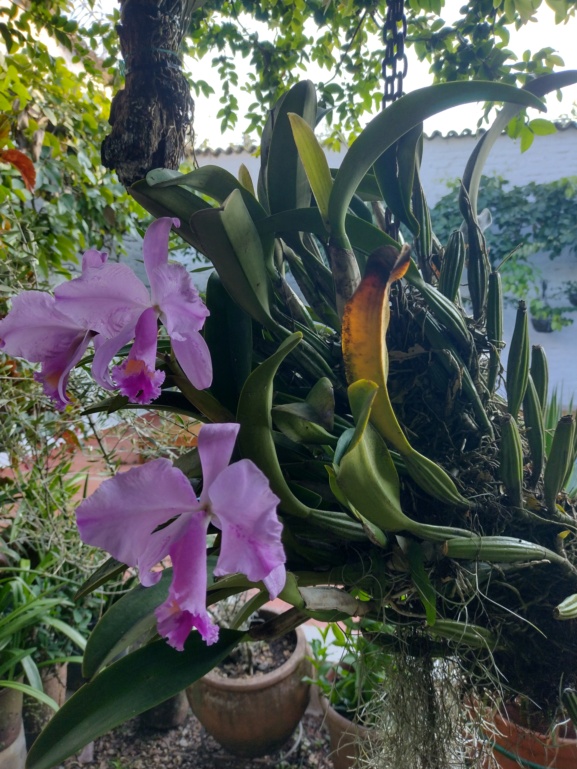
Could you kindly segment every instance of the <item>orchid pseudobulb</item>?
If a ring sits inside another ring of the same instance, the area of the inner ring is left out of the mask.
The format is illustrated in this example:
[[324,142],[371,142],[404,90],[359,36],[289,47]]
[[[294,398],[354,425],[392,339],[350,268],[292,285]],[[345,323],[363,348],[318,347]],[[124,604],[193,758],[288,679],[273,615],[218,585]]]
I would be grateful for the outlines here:
[[192,629],[196,627],[207,644],[213,644],[218,638],[218,627],[212,623],[206,607],[207,569],[206,536],[210,522],[221,531],[220,552],[214,574],[220,576],[240,572],[253,582],[262,581],[273,599],[283,589],[286,579],[285,556],[281,540],[282,526],[275,512],[279,501],[270,488],[267,478],[252,461],[245,459],[229,464],[240,425],[236,424],[207,424],[202,427],[198,439],[198,447],[203,473],[203,489],[198,499],[186,476],[166,459],[155,460],[106,481],[76,511],[78,528],[84,542],[102,548],[123,563],[138,568],[141,583],[148,587],[160,580],[160,572],[152,569],[168,555],[172,561],[173,575],[168,598],[156,611],[159,632],[171,645],[180,650]]

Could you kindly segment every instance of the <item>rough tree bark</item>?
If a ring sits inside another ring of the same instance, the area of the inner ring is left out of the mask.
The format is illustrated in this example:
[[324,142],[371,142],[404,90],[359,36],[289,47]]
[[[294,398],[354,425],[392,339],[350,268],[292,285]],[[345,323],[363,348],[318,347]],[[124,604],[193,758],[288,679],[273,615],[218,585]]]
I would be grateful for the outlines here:
[[103,166],[116,171],[121,182],[127,187],[145,176],[149,170],[159,167],[176,169],[182,161],[187,132],[192,123],[194,111],[194,102],[182,71],[179,49],[193,10],[201,4],[194,0],[121,0],[121,22],[117,27],[122,54],[126,65],[125,87],[113,97],[109,122],[113,130],[104,140],[101,151]]

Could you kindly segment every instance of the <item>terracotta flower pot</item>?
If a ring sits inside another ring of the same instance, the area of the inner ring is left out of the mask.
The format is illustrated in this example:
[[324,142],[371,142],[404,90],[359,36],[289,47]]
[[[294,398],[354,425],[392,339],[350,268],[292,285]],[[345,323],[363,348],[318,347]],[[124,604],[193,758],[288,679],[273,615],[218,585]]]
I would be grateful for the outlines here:
[[331,752],[331,759],[333,763],[334,769],[353,769],[360,753],[360,747],[363,741],[368,739],[370,733],[369,729],[347,719],[332,707],[322,695],[319,699],[324,716],[324,720],[329,732]]
[[291,736],[303,716],[309,701],[310,685],[302,680],[312,674],[304,631],[297,627],[296,634],[297,640],[296,647],[288,660],[278,668],[265,674],[243,679],[230,679],[212,671],[186,689],[192,712],[216,741],[232,754],[245,757],[256,757],[272,753],[281,748]]
[[577,739],[561,736],[552,737],[548,735],[539,733],[519,725],[513,719],[514,713],[509,720],[498,714],[494,718],[495,726],[500,734],[493,736],[495,742],[494,756],[500,769],[517,769],[521,766],[530,769],[577,769]]
[[26,748],[22,718],[22,705],[23,697],[22,692],[9,688],[0,687],[0,769],[23,769],[26,757]]
[[[24,698],[23,714],[24,726],[27,744],[29,748],[54,714],[52,708],[30,696]],[[42,668],[40,672],[44,692],[54,700],[60,708],[65,703],[67,684],[67,663],[61,663]]]

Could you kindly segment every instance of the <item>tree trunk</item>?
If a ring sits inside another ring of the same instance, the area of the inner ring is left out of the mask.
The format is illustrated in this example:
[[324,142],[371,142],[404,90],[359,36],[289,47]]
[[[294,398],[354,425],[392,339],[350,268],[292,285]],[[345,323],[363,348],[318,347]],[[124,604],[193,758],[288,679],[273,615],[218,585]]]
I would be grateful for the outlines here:
[[177,169],[183,157],[187,130],[192,124],[194,105],[178,52],[194,6],[194,0],[121,0],[121,22],[117,28],[122,53],[126,66],[125,88],[117,93],[112,102],[109,122],[113,130],[104,140],[101,153],[103,166],[116,171],[121,182],[127,187],[145,176],[148,171],[158,167]]

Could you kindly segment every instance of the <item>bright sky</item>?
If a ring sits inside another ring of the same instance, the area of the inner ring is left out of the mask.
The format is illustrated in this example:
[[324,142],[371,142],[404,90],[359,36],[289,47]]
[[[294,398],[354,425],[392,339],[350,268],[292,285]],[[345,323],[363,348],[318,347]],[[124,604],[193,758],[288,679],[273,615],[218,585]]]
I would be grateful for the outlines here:
[[[201,96],[195,97],[195,119],[196,147],[206,140],[212,148],[222,147],[242,143],[244,122],[242,116],[253,99],[250,95],[240,92],[236,94],[239,100],[239,120],[235,129],[222,134],[220,130],[220,120],[215,118],[220,106],[218,99],[220,88],[218,75],[209,69],[210,60],[208,56],[201,62],[188,61],[192,73],[205,80],[214,88],[215,94],[208,98]],[[543,2],[537,13],[537,22],[528,24],[517,32],[511,30],[510,48],[520,56],[526,48],[534,52],[543,47],[552,47],[562,56],[566,69],[577,69],[577,19],[572,19],[567,25],[555,25],[553,11]],[[466,128],[474,129],[481,114],[480,104],[451,109],[426,121],[425,132],[431,134],[435,129],[445,133],[450,130],[461,131]],[[408,76],[405,80],[405,92],[432,84],[432,78],[428,71],[429,64],[420,62],[409,48]],[[570,113],[573,104],[577,103],[577,85],[563,90],[563,101],[558,102],[555,93],[550,96],[547,103],[548,109],[547,117],[554,119]],[[464,0],[446,0],[442,15],[447,24],[458,18]],[[312,70],[302,76],[321,80],[327,77],[326,71]],[[117,0],[99,0],[103,9],[114,8]],[[238,64],[239,80],[242,84],[242,70],[248,65],[241,58]]]

